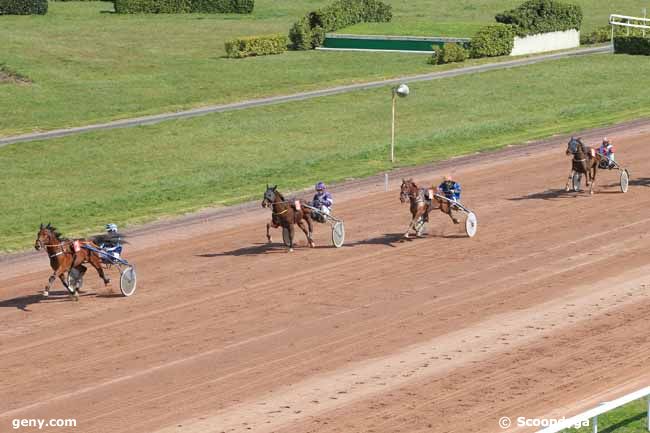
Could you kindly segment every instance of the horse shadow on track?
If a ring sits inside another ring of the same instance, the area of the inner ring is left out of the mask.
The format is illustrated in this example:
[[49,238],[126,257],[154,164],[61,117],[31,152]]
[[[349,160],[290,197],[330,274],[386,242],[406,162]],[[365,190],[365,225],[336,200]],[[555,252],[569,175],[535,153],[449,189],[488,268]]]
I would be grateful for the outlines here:
[[403,233],[386,233],[375,237],[352,242],[346,242],[342,247],[354,247],[364,245],[382,245],[394,248],[396,248],[398,244],[409,242],[413,242],[422,239],[435,237],[436,238],[466,238],[466,235],[457,233],[453,234],[438,234],[429,232],[420,238],[413,236],[409,238],[404,238]]
[[[280,243],[259,243],[254,245],[240,248],[229,251],[217,253],[207,253],[194,255],[197,257],[211,258],[229,256],[252,256],[273,253],[287,253],[287,247]],[[306,246],[298,245],[296,249],[297,250],[304,248],[309,248]]]
[[[64,302],[75,302],[68,295],[68,291],[51,291],[50,296],[46,298],[41,295],[43,294],[35,294],[18,297],[6,300],[0,301],[0,308],[15,308],[30,313],[29,306],[40,303],[46,304]],[[79,293],[80,297],[83,297],[93,295],[90,293]]]
[[650,178],[645,177],[643,178],[631,178],[629,181],[629,185],[632,186],[639,186],[650,187]]
[[580,197],[582,194],[571,191],[568,192],[564,189],[553,189],[540,192],[534,193],[518,197],[514,197],[507,199],[511,201],[532,200],[542,200],[565,199],[570,198],[574,199]]

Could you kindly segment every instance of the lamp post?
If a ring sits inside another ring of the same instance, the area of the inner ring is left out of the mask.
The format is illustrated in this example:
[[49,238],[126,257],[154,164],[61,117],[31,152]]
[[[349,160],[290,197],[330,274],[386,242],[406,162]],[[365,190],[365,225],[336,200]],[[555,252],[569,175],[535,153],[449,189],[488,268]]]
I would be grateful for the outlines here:
[[409,87],[405,84],[401,84],[398,86],[392,88],[392,114],[391,135],[391,139],[390,160],[392,164],[394,161],[394,156],[395,134],[395,124],[396,102],[397,96],[401,97],[405,97],[409,95],[410,91]]

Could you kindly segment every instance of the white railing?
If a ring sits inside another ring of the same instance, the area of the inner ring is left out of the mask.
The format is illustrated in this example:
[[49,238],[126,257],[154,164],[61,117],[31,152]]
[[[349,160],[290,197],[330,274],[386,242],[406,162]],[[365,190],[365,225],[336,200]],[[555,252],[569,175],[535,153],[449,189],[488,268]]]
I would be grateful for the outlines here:
[[645,17],[642,18],[615,14],[611,14],[609,18],[609,23],[612,27],[611,26],[612,43],[613,45],[614,31],[614,27],[617,26],[626,27],[629,36],[629,28],[638,28],[643,30],[643,34],[645,37],[645,31],[650,29],[650,19]]
[[564,420],[553,425],[538,431],[537,433],[556,433],[566,429],[573,428],[574,426],[582,424],[585,420],[590,420],[593,433],[598,433],[598,416],[605,413],[636,400],[647,397],[647,411],[648,419],[646,427],[650,432],[650,387],[646,387],[609,402],[603,403],[597,407],[570,418]]

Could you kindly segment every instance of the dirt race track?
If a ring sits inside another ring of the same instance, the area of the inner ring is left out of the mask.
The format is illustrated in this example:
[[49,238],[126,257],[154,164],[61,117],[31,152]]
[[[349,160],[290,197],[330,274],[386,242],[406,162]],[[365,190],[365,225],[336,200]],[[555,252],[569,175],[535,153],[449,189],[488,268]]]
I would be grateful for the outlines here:
[[[163,226],[132,235],[126,257],[137,265],[139,284],[136,295],[124,299],[105,289],[91,269],[80,303],[69,301],[58,282],[55,296],[44,300],[38,295],[49,274],[44,253],[0,261],[0,432],[12,431],[12,419],[76,418],[77,428],[46,428],[40,431],[97,433],[320,432],[499,432],[499,417],[562,417],[649,384],[650,262],[650,124],[640,124],[611,136],[618,148],[617,157],[632,173],[629,193],[619,193],[617,173],[599,171],[595,195],[562,192],[569,166],[564,138],[544,147],[515,149],[465,163],[452,170],[464,189],[463,200],[479,217],[478,235],[470,240],[441,213],[432,213],[427,237],[410,241],[399,240],[407,222],[408,206],[399,204],[397,178],[386,194],[380,184],[364,183],[337,191],[335,213],[346,221],[347,239],[343,249],[330,248],[326,226],[316,226],[318,248],[310,251],[300,233],[301,247],[289,255],[279,244],[266,245],[264,232],[270,211],[260,209],[184,225]],[[444,172],[433,170],[414,177],[420,183],[437,181]],[[508,432],[537,430],[512,426]],[[585,136],[593,145],[597,136]]]

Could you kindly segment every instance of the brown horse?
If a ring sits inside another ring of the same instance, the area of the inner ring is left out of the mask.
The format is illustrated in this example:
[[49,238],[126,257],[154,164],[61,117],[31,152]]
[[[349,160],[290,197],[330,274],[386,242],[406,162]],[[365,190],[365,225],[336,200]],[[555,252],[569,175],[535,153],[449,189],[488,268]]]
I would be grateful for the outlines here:
[[566,151],[566,155],[573,155],[571,171],[565,188],[566,191],[570,191],[570,186],[576,173],[585,175],[586,186],[590,187],[589,192],[593,195],[593,187],[595,183],[596,173],[601,157],[595,151],[584,144],[581,139],[572,137],[568,143]]
[[315,244],[312,238],[313,226],[311,218],[311,211],[306,208],[301,207],[299,201],[287,201],[277,189],[277,185],[272,187],[267,185],[262,202],[262,207],[271,206],[272,212],[272,220],[271,224],[267,224],[267,237],[270,243],[270,235],[269,230],[270,226],[286,228],[289,232],[289,252],[293,251],[294,235],[295,233],[294,224],[297,224],[305,234],[310,247],[314,248]]
[[77,287],[70,287],[67,282],[65,277],[73,268],[77,270],[82,277],[86,270],[84,263],[90,263],[96,270],[106,286],[110,283],[110,279],[105,275],[102,267],[101,260],[97,253],[83,248],[82,245],[87,244],[97,247],[93,242],[86,240],[71,240],[61,237],[60,233],[50,223],[46,226],[41,224],[35,243],[35,250],[46,249],[50,260],[50,264],[54,272],[49,278],[48,283],[43,292],[43,296],[47,297],[55,280],[58,277],[74,299],[78,301],[78,294]]
[[[402,179],[402,183],[400,193],[400,202],[405,203],[408,199],[410,202],[410,211],[412,215],[412,219],[403,237],[409,238],[409,232],[414,229],[416,236],[420,237],[424,222],[428,222],[429,212],[435,209],[439,209],[443,213],[449,215],[455,225],[460,223],[452,214],[453,207],[449,201],[440,198],[431,190],[420,188],[414,183],[412,179]],[[433,207],[434,200],[437,204],[437,207]]]

